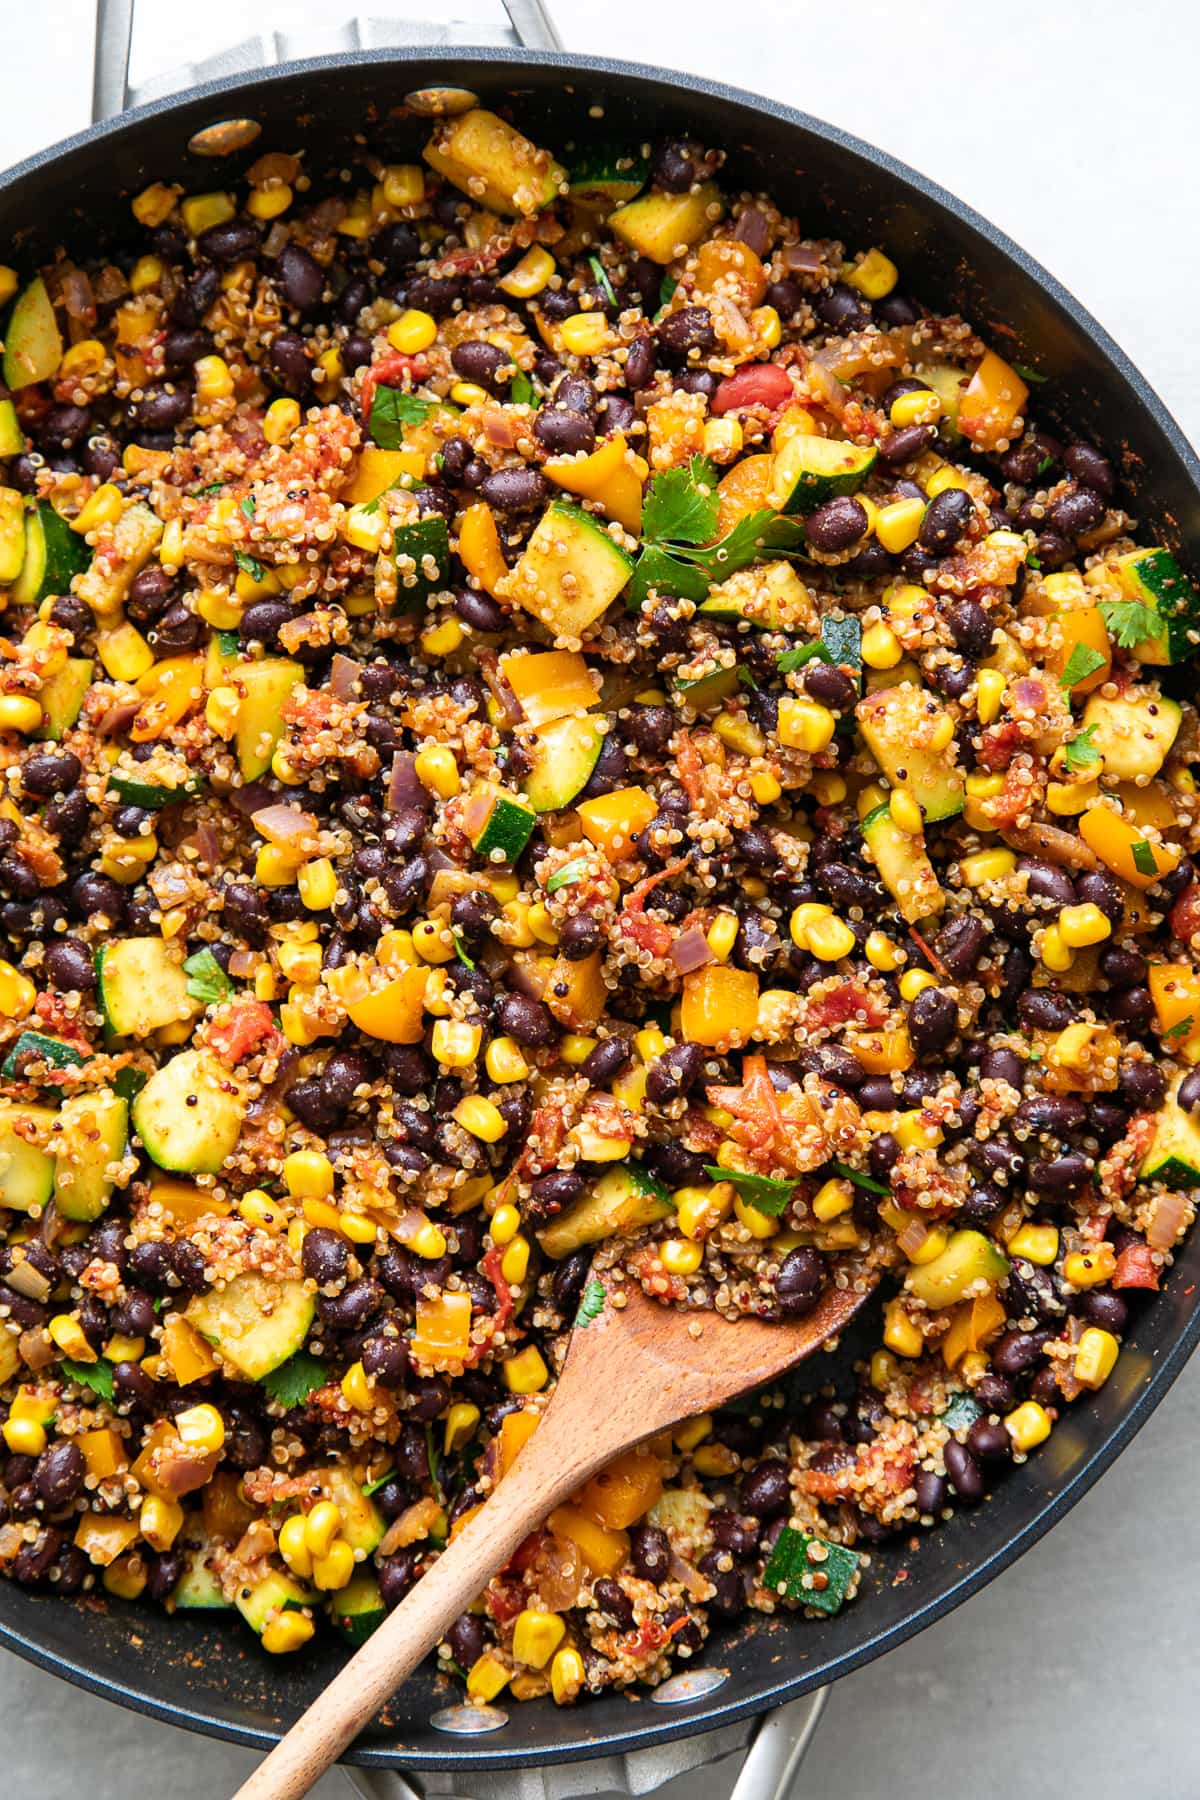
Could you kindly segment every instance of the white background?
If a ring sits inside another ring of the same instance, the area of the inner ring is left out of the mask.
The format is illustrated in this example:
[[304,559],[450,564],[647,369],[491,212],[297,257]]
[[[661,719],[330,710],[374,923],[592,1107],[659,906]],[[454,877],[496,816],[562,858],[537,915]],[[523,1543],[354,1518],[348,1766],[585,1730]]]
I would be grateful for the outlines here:
[[[773,95],[866,137],[944,183],[1020,241],[1073,291],[1129,352],[1194,439],[1200,430],[1200,240],[1195,213],[1196,79],[1200,18],[1190,0],[1009,0],[1002,8],[975,0],[859,0],[820,7],[767,0],[553,0],[565,47],[691,70]],[[923,1800],[940,1793],[1019,1793],[1023,1800],[1172,1800],[1197,1793],[1193,1717],[1200,1526],[1194,1499],[1200,1379],[1187,1374],[1134,1447],[1059,1529],[997,1584],[915,1642],[837,1687],[797,1792],[857,1800]],[[62,1800],[84,1790],[102,1800],[209,1800],[230,1793],[252,1764],[249,1755],[136,1718],[67,1688],[0,1652],[0,1741],[5,1747],[4,1791],[16,1800]],[[84,0],[46,0],[37,8],[0,0],[8,24],[0,67],[0,169],[87,122],[92,9]],[[336,18],[336,6],[305,0],[247,6],[244,0],[142,0],[135,44],[134,79],[144,78],[258,31]],[[687,1800],[723,1800],[733,1776],[720,1770],[686,1782]],[[336,1775],[315,1790],[322,1800],[350,1793]],[[485,18],[485,0],[471,0],[458,11]]]

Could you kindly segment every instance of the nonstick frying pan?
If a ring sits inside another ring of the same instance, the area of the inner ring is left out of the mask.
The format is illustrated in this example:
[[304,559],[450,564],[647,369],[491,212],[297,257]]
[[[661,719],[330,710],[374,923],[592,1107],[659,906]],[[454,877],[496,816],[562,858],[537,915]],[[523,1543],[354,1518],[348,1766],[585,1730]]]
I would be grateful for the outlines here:
[[[326,57],[217,81],[99,124],[0,177],[0,236],[7,260],[26,269],[64,244],[78,254],[129,231],[129,198],[152,180],[179,181],[189,192],[231,183],[264,148],[305,149],[312,173],[350,161],[364,138],[396,160],[413,160],[429,124],[404,97],[446,87],[466,88],[558,153],[592,139],[639,141],[679,129],[729,149],[728,184],[769,189],[811,232],[887,246],[907,289],[931,304],[960,311],[1051,379],[1054,411],[1079,434],[1101,443],[1121,469],[1147,533],[1186,552],[1200,537],[1200,464],[1158,397],[1093,319],[1023,251],[944,190],[862,142],[778,103],[691,76],[555,51],[493,48],[448,52],[389,50]],[[454,1735],[460,1692],[429,1671],[408,1681],[350,1757],[359,1764],[426,1771],[438,1791],[477,1792],[496,1781],[481,1771],[521,1771],[521,1793],[596,1791],[593,1779],[576,1788],[562,1763],[604,1757],[592,1774],[608,1786],[636,1767],[635,1792],[746,1741],[749,1719],[820,1687],[902,1642],[991,1580],[1063,1516],[1129,1442],[1176,1378],[1200,1335],[1200,1235],[1192,1234],[1161,1293],[1135,1318],[1115,1373],[1101,1392],[1074,1407],[1031,1461],[1003,1476],[990,1502],[928,1533],[914,1554],[904,1540],[875,1552],[858,1601],[832,1621],[755,1617],[709,1643],[697,1679],[668,1705],[611,1694],[564,1711],[544,1702],[513,1706],[506,1722],[481,1735]],[[54,1601],[0,1581],[0,1643],[70,1682],[179,1726],[265,1748],[319,1692],[343,1654],[329,1639],[284,1664],[263,1654],[237,1621],[124,1604],[104,1596]],[[188,148],[196,133],[230,121],[250,122],[207,138],[243,144],[215,165]],[[754,1793],[764,1797],[782,1765],[768,1734],[760,1739]],[[682,1742],[703,1732],[719,1734],[705,1745]]]

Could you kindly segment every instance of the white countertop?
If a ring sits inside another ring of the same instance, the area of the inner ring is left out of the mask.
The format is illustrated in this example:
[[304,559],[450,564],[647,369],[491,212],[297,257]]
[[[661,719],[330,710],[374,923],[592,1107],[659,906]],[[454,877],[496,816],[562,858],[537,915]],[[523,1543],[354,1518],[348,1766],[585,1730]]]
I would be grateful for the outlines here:
[[[1200,365],[1194,323],[1200,291],[1200,244],[1194,204],[1200,11],[1181,0],[1093,0],[1088,8],[1019,0],[997,7],[869,0],[818,9],[765,1],[552,0],[565,47],[683,68],[773,95],[873,141],[945,184],[1010,233],[1067,285],[1128,351],[1193,438],[1200,432]],[[954,1615],[835,1689],[796,1794],[842,1793],[852,1800],[920,1800],[969,1788],[1018,1793],[1026,1800],[1171,1800],[1196,1792],[1193,1733],[1196,1568],[1200,1554],[1194,1447],[1200,1433],[1200,1370],[1191,1369],[1116,1468],[1038,1548]],[[155,1724],[78,1693],[0,1652],[0,1739],[5,1745],[5,1791],[16,1800],[63,1800],[84,1791],[102,1800],[210,1800],[230,1792],[252,1767],[252,1755]],[[91,7],[83,0],[48,0],[38,15],[55,29],[9,32],[0,69],[0,168],[87,122]],[[144,0],[135,46],[135,75],[163,69],[247,34],[245,0]],[[332,16],[328,0],[260,0],[251,13],[256,31]],[[687,1800],[725,1800],[734,1775],[722,1769],[686,1780]],[[350,1791],[333,1775],[313,1790],[320,1800],[339,1800]],[[486,17],[482,0],[457,10]],[[663,1799],[685,1800],[682,1780]]]

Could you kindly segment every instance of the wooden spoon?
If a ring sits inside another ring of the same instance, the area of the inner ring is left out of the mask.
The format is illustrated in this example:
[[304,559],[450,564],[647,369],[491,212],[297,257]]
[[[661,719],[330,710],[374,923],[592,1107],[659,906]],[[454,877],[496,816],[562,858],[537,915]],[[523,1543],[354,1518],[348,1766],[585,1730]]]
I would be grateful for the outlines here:
[[868,1297],[876,1277],[858,1275],[854,1287],[828,1287],[817,1308],[804,1319],[776,1324],[671,1309],[648,1298],[634,1284],[606,1291],[602,1312],[574,1330],[556,1390],[538,1428],[486,1503],[453,1537],[434,1564],[241,1787],[233,1800],[300,1800],[358,1733],[554,1507],[615,1457],[663,1430],[766,1383],[823,1347],[844,1328]]

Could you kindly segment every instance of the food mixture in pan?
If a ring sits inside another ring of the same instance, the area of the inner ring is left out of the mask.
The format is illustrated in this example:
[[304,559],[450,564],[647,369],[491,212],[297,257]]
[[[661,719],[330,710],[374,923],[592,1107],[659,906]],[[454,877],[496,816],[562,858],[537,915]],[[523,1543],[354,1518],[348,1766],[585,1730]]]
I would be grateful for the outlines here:
[[440,1657],[473,1699],[554,1697],[662,1679],[747,1608],[836,1614],[874,1546],[980,1502],[1112,1373],[1129,1319],[1166,1277],[1200,1177],[1200,820],[1197,717],[1176,674],[1200,641],[1200,594],[1124,502],[1105,454],[1037,423],[1035,372],[905,291],[881,248],[832,241],[726,177],[721,152],[684,141],[553,155],[479,108],[436,125],[419,161],[386,164],[367,154],[323,184],[298,154],[263,154],[227,192],[152,185],[132,199],[128,254],[0,273],[7,300],[0,409],[0,931],[1,1566],[22,1585],[240,1612],[268,1652],[297,1651],[327,1622],[360,1643],[494,1488],[539,1423],[571,1328],[605,1303],[595,1266],[673,1305],[798,1320],[854,1259],[883,1269],[878,1347],[840,1386],[814,1363],[791,1385],[689,1423],[621,1460],[555,1511],[447,1634]]

